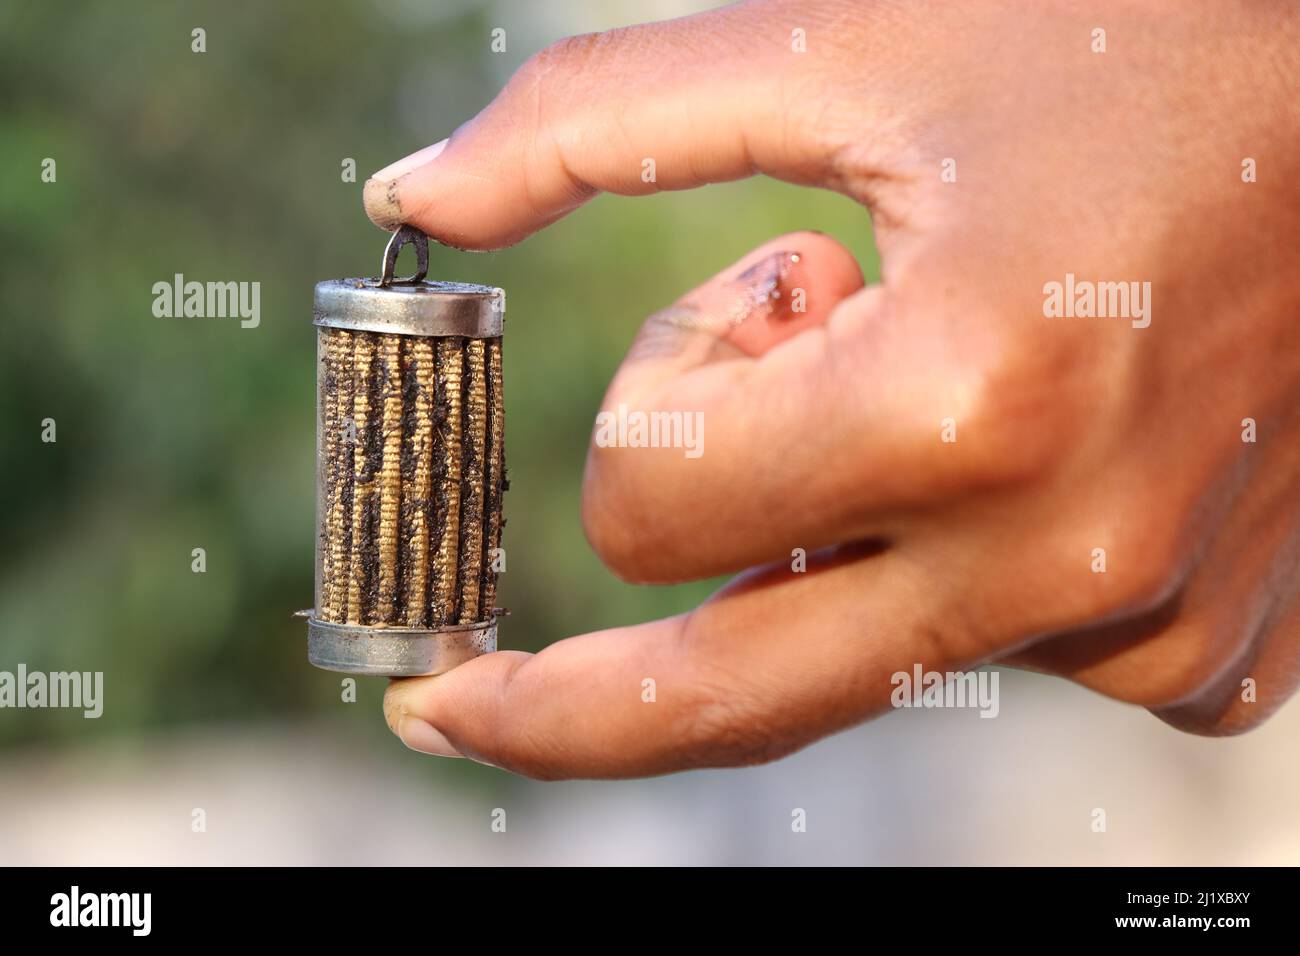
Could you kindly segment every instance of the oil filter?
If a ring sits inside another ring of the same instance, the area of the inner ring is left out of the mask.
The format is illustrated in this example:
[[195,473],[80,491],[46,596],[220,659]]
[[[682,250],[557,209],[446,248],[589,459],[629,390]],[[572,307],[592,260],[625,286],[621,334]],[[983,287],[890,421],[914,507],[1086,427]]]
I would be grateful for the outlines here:
[[[380,278],[329,280],[315,286],[314,323],[317,327],[317,528],[314,608],[308,619],[308,655],[312,664],[330,670],[386,676],[434,675],[496,648],[496,585],[505,487],[502,347],[504,292],[486,286],[427,280],[428,237],[405,225],[388,242]],[[416,247],[417,273],[406,280],[392,277],[399,252],[407,242]]]

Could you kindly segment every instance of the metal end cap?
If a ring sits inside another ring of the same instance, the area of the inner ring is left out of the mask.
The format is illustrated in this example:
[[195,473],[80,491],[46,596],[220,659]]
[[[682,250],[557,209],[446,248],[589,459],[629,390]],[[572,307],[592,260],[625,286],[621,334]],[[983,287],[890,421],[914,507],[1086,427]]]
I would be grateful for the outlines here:
[[308,620],[308,657],[311,664],[320,668],[337,672],[390,677],[425,676],[441,674],[478,656],[495,651],[497,643],[497,625],[495,619],[470,625],[456,625],[434,630],[391,627],[383,628],[328,623],[312,618]]
[[349,278],[323,281],[315,285],[314,324],[318,326],[380,333],[434,337],[459,336],[474,338],[493,338],[501,336],[504,330],[505,296],[503,289],[474,284],[437,281],[395,281],[383,286],[382,280]]

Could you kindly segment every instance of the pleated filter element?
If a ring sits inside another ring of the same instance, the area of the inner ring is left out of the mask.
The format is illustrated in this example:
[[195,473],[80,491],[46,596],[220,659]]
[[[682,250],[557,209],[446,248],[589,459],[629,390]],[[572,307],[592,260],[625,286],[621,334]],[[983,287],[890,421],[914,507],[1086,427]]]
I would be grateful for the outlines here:
[[[496,586],[505,487],[502,352],[504,293],[486,286],[427,281],[427,238],[405,226],[388,244],[381,279],[330,280],[315,287],[315,323],[318,327],[318,502],[315,604],[308,623],[309,660],[325,669],[393,676],[440,673],[496,647]],[[398,252],[408,241],[416,246],[418,272],[408,280],[391,277]]]

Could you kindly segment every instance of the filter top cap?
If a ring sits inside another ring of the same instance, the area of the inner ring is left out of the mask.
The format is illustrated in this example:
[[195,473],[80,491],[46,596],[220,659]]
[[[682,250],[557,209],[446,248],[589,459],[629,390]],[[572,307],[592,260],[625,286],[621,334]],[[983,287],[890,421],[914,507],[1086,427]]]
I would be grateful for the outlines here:
[[[475,338],[494,338],[504,334],[505,290],[474,284],[426,280],[428,257],[427,236],[410,226],[403,226],[390,240],[385,250],[381,277],[377,279],[355,278],[322,281],[315,286],[314,307],[314,324],[318,326],[393,334],[423,336],[461,336]],[[393,278],[397,255],[407,242],[415,246],[418,266],[416,275],[403,279]]]

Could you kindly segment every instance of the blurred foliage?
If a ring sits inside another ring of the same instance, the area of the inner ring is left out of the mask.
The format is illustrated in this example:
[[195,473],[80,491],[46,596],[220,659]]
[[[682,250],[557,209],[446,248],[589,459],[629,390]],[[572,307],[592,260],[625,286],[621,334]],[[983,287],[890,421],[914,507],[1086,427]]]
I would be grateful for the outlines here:
[[[363,217],[359,191],[367,173],[445,135],[482,107],[530,52],[561,35],[601,27],[581,4],[550,4],[543,22],[529,4],[300,3],[5,3],[0,4],[0,446],[4,511],[0,529],[0,670],[104,670],[107,708],[98,722],[71,712],[6,711],[0,717],[0,745],[40,744],[83,735],[127,735],[189,723],[340,714],[339,678],[306,665],[303,623],[289,615],[311,603],[314,490],[314,341],[310,293],[318,279],[374,273],[385,237]],[[487,255],[434,249],[430,275],[505,287],[510,305],[506,343],[509,557],[499,601],[513,611],[502,629],[503,646],[535,649],[570,634],[675,613],[702,599],[717,582],[670,588],[628,587],[605,571],[582,537],[577,505],[586,444],[604,387],[642,318],[766,239],[794,228],[820,228],[850,244],[870,277],[877,274],[867,216],[845,198],[765,180],[640,199],[604,197],[519,247]],[[152,285],[179,273],[196,280],[261,281],[261,326],[246,330],[234,319],[162,319],[152,316]],[[339,717],[362,733],[385,733],[378,711],[382,682],[362,680],[360,704]],[[510,52],[491,54],[488,34],[496,23],[510,28]],[[190,52],[193,27],[207,30],[207,53]],[[191,573],[194,547],[207,549],[207,573]],[[57,420],[57,444],[40,442],[41,422]],[[341,163],[355,158],[359,183],[342,182]],[[57,183],[39,178],[46,156],[57,161]]]

